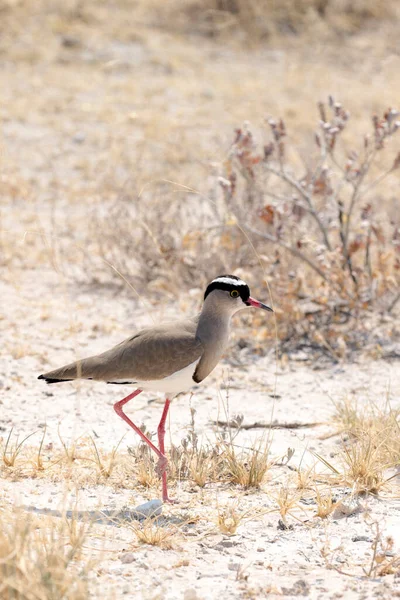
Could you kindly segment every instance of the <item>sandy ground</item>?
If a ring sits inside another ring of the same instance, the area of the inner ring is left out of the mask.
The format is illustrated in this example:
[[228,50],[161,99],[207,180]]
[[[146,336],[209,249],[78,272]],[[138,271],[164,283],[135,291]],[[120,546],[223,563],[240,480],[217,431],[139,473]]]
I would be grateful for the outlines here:
[[[361,499],[352,515],[336,512],[324,521],[315,517],[306,493],[288,518],[289,530],[281,531],[275,497],[283,481],[294,474],[284,465],[271,468],[265,484],[259,491],[245,492],[235,485],[211,484],[202,489],[183,481],[171,488],[180,505],[163,508],[161,527],[177,526],[171,550],[136,544],[129,523],[129,509],[158,496],[159,490],[121,489],[105,485],[87,485],[78,492],[65,482],[26,478],[11,482],[3,472],[0,501],[20,506],[57,511],[76,506],[82,511],[126,511],[128,522],[117,525],[104,519],[93,527],[88,544],[103,551],[100,570],[93,577],[94,597],[111,598],[125,597],[183,599],[284,597],[333,598],[393,598],[400,590],[397,580],[390,576],[374,579],[363,577],[362,566],[367,567],[371,559],[372,522],[379,520],[383,534],[399,539],[400,515],[395,484],[381,496]],[[2,320],[2,348],[0,429],[4,438],[12,428],[20,437],[36,431],[37,444],[46,423],[46,442],[60,445],[58,427],[65,442],[84,435],[95,435],[100,448],[110,450],[127,430],[112,410],[112,403],[121,398],[121,387],[84,383],[48,387],[36,379],[38,374],[51,367],[106,348],[149,321],[149,312],[125,296],[115,296],[113,289],[96,292],[77,286],[66,289],[56,272],[41,270],[18,272],[18,277],[1,283],[1,298],[7,299],[8,317]],[[324,437],[336,431],[330,420],[334,411],[334,402],[344,398],[357,398],[360,409],[371,401],[382,405],[389,392],[393,408],[400,407],[400,374],[397,363],[356,360],[351,364],[335,365],[323,371],[299,360],[276,364],[274,355],[250,358],[233,346],[228,357],[193,395],[181,395],[172,404],[169,433],[177,444],[187,433],[190,423],[190,406],[195,408],[196,431],[203,440],[213,439],[216,419],[226,420],[226,406],[231,415],[244,414],[244,424],[273,421],[278,428],[274,430],[270,456],[282,458],[290,447],[296,450],[290,465],[315,463],[311,450],[331,460],[337,453],[340,436]],[[129,406],[128,414],[154,432],[162,409],[162,399],[145,393]],[[216,523],[219,508],[237,500],[239,509],[247,514],[233,536],[221,534]],[[251,429],[240,433],[235,443],[248,445],[263,434],[261,429]],[[176,315],[176,307],[152,306],[155,319]],[[122,442],[121,452],[138,441],[129,431]],[[347,575],[328,568],[330,563]],[[346,496],[350,489],[334,492]]]

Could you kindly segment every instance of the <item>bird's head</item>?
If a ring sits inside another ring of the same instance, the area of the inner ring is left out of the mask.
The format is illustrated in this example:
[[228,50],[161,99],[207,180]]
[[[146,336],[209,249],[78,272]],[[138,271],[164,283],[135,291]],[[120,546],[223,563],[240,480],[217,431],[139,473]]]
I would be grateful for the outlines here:
[[261,302],[251,297],[249,287],[245,282],[235,275],[220,275],[210,282],[206,289],[204,297],[205,302],[212,303],[217,307],[233,315],[238,311],[250,307],[254,307],[273,312],[273,309]]

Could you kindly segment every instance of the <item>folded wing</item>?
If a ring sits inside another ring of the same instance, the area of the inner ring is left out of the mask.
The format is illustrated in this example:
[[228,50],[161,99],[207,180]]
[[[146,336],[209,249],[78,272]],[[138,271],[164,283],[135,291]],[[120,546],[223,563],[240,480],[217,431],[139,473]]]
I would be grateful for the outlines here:
[[202,344],[196,337],[197,324],[195,320],[189,320],[175,324],[171,323],[166,325],[144,330],[107,351],[101,354],[89,357],[72,363],[39,376],[39,379],[44,379],[49,383],[79,379],[90,379],[108,382],[129,382],[159,380],[169,376],[201,358],[204,349]]

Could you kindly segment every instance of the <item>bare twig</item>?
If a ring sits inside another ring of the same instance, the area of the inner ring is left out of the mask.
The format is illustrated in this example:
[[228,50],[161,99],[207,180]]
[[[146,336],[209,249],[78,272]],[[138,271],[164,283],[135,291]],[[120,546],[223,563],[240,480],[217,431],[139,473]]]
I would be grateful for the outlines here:
[[296,248],[287,244],[281,240],[265,232],[261,232],[247,225],[241,226],[246,230],[265,239],[282,247],[289,251],[293,255],[307,263],[320,277],[342,293],[344,291],[342,287],[333,282],[309,257],[302,252]]
[[390,304],[388,308],[387,307],[387,312],[390,313],[393,311],[396,305],[400,300],[400,291]]
[[339,220],[340,227],[339,232],[340,238],[342,243],[343,255],[349,271],[349,273],[357,289],[358,283],[357,279],[355,276],[353,271],[353,267],[350,254],[348,248],[346,239],[345,226],[346,228],[343,207],[343,203],[340,201],[338,201],[337,206],[338,206]]
[[351,197],[349,208],[346,214],[346,220],[344,234],[344,247],[347,253],[347,248],[349,235],[350,231],[350,225],[353,213],[354,208],[359,196],[360,189],[363,182],[376,155],[376,149],[368,155],[362,164],[360,170],[360,174],[355,184],[353,184],[353,193]]
[[318,214],[313,204],[310,194],[306,192],[302,186],[299,183],[283,170],[278,170],[267,163],[266,168],[269,172],[274,174],[278,177],[282,179],[292,187],[298,191],[307,203],[310,209],[310,213],[314,219],[316,221],[321,232],[326,246],[331,251],[331,245],[328,236],[327,231]]

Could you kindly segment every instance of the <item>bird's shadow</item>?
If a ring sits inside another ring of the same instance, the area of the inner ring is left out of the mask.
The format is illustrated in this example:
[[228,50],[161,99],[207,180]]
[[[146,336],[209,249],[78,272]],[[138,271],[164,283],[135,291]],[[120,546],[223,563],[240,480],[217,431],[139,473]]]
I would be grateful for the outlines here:
[[100,524],[118,527],[134,522],[142,522],[149,518],[156,524],[161,527],[175,524],[175,525],[186,522],[184,516],[180,515],[176,516],[170,515],[166,516],[161,514],[161,506],[154,510],[153,513],[145,514],[135,509],[124,508],[120,510],[110,509],[82,511],[78,510],[68,510],[64,511],[46,508],[39,508],[32,506],[21,506],[26,511],[40,515],[46,515],[60,518],[75,519],[92,524]]

